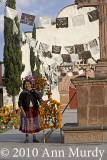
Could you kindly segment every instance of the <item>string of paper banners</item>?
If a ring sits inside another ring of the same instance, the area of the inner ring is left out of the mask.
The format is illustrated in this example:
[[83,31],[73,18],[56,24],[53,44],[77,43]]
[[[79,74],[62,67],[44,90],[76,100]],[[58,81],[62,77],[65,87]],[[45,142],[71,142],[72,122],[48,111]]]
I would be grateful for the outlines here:
[[[20,23],[28,24],[29,25],[33,26],[35,18],[35,16],[34,15],[30,15],[25,13],[22,13]],[[68,28],[68,17],[59,17],[61,18],[56,18],[56,28]],[[80,15],[79,15],[72,17],[73,26],[75,26],[73,27],[83,25],[85,24],[84,15],[82,14]],[[14,22],[15,17],[18,15],[18,11],[16,11],[16,10],[6,6],[5,11],[5,16],[12,19]],[[92,11],[87,13],[88,17],[90,22],[97,21],[95,20],[99,19],[98,9],[96,9]],[[45,27],[45,24],[48,25],[52,24],[51,23],[51,18],[49,17],[39,17],[39,26],[44,27]],[[14,32],[12,33],[18,33],[16,32],[18,31]],[[3,0],[1,0],[2,3]],[[16,26],[15,27],[16,29]]]
[[[77,44],[73,46],[64,46],[64,47],[68,53],[69,54],[61,54],[60,55],[62,46],[58,46],[52,45],[52,53],[55,53],[53,54],[52,55],[50,50],[49,52],[49,45],[39,42],[36,40],[32,38],[28,37],[27,38],[23,32],[22,33],[22,42],[27,43],[28,43],[30,48],[32,47],[36,57],[39,55],[39,58],[41,62],[41,73],[48,77],[51,75],[52,84],[53,83],[57,83],[58,79],[57,77],[59,74],[56,69],[57,69],[57,66],[59,66],[63,64],[69,64],[73,65],[73,62],[77,61],[81,61],[83,59],[87,59],[92,58],[91,52],[90,52],[88,48],[90,48],[91,51],[92,49],[94,54],[98,53],[97,52],[98,47],[98,39],[95,39],[85,44]],[[18,15],[18,11],[13,9],[6,6],[5,11],[5,16],[13,20],[13,34],[18,34],[18,29],[15,23],[15,17],[19,16]],[[35,16],[24,13],[22,13],[20,23],[28,24],[33,26],[35,18]],[[68,18],[66,17],[64,18],[57,18],[56,21],[56,28],[63,27],[69,27],[67,26],[68,22]],[[49,69],[49,66],[51,66],[51,70],[50,70]],[[49,70],[51,72],[48,72],[48,70]],[[93,10],[92,13],[93,15]],[[94,20],[96,17],[95,15],[95,17]]]
[[[86,50],[88,52],[83,52],[85,51],[84,48],[83,44],[79,44],[78,46],[78,44],[74,46],[65,46],[65,48],[69,54],[73,54],[70,59],[68,55],[62,55],[63,60],[64,59],[68,59],[70,63],[70,60],[71,58],[77,60],[79,59],[90,58],[91,58],[91,53]],[[13,20],[13,34],[18,34],[18,30],[16,25],[15,22],[15,17],[18,16],[18,11],[9,7],[6,6],[5,11],[5,16]],[[35,16],[23,13],[22,14],[21,18],[20,23],[29,24],[27,25],[32,25],[34,24]],[[61,26],[61,25],[66,23],[67,25],[68,23],[68,17],[65,17],[61,18],[57,18],[56,21],[56,28],[58,24],[60,28]],[[60,54],[61,50],[61,46],[54,46],[53,44],[52,49],[52,53]],[[98,46],[97,41],[96,39],[93,40],[86,44],[88,45],[89,43],[90,49],[96,47],[94,46]],[[36,43],[33,39],[29,39],[31,40],[27,40],[31,42],[28,42],[30,46],[34,47],[33,48],[37,45],[37,40]],[[45,51],[43,52],[47,52],[48,46],[49,45],[43,44],[40,43],[40,48],[41,48]],[[91,17],[95,17],[93,16],[91,15],[98,15],[96,14],[92,14],[93,12],[93,10],[91,14],[90,12]],[[22,33],[22,40],[24,36]],[[73,55],[74,54],[79,54],[77,55]],[[87,47],[89,46],[84,46]]]
[[[57,55],[55,58],[54,56],[54,59],[50,61],[50,60],[47,56],[44,61],[44,58],[43,60],[42,54],[39,53],[42,53],[44,47],[44,51],[46,52],[48,48],[48,46],[44,44],[44,45],[41,43],[40,42],[39,49],[39,50],[37,50],[37,42],[35,39],[30,38],[29,37],[26,41],[29,45],[29,47],[33,47],[34,49],[35,55],[38,56],[36,55],[37,51],[38,51],[39,55],[39,58],[42,63],[41,68],[41,73],[45,75],[43,76],[47,76],[48,79],[49,79],[48,77],[51,76],[51,83],[55,83],[54,84],[58,82],[57,77],[55,70],[54,70],[57,65],[58,61],[56,64],[57,57],[58,59]],[[18,15],[18,11],[6,6],[5,9],[5,16],[13,20],[13,34],[18,34],[18,29],[15,23],[15,17],[19,16]],[[34,24],[35,16],[23,13],[22,14],[20,23],[29,24],[27,25],[32,25]],[[24,34],[22,31],[22,41],[25,41],[25,40],[26,39]],[[51,65],[51,69],[49,74],[48,69],[49,71],[49,65]]]
[[[63,60],[63,62],[67,62],[69,63],[84,59],[88,59],[92,57],[90,50],[94,52],[91,53],[96,54],[97,54],[98,44],[99,38],[95,38],[97,39],[94,39],[84,44],[76,44],[73,46],[65,46],[64,47],[69,54],[61,54],[61,56]],[[40,42],[39,42],[36,40],[30,37],[26,37],[24,33],[22,31],[22,42],[26,42],[28,43],[30,48],[32,47],[34,52],[35,52],[36,55],[37,51],[38,50],[39,50],[43,53],[42,56],[45,57],[52,58],[53,54],[50,53],[54,53],[60,56],[61,50],[61,49],[63,46],[58,46],[52,45],[52,51],[49,51],[50,46],[44,43]]]
[[[71,64],[72,66],[75,61],[82,61],[83,59],[87,59],[92,58],[91,52],[88,49],[88,45],[90,49],[97,48],[98,50],[98,44],[97,39],[92,40],[85,44],[80,44],[72,46],[65,46],[64,48],[67,50],[68,54],[60,54],[61,52],[61,46],[52,46],[52,51],[49,51],[49,45],[48,45],[44,43],[39,42],[36,40],[32,38],[28,37],[27,38],[23,32],[22,34],[22,41],[28,43],[30,48],[32,47],[36,57],[39,55],[39,58],[42,64],[41,69],[41,73],[44,74],[45,72],[45,76],[51,74],[52,79],[55,83],[57,79],[57,77],[59,74],[56,69],[57,69],[57,66],[65,65],[65,64],[70,66]],[[50,74],[49,72],[49,66],[51,66]],[[94,53],[97,54],[97,52]]]

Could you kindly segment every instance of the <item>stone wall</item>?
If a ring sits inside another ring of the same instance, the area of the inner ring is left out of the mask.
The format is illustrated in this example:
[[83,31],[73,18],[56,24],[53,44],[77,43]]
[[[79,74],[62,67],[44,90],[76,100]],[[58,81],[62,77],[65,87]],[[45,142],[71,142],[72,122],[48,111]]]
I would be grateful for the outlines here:
[[[63,91],[60,91],[60,97],[61,109],[64,109],[68,103],[69,101],[69,91],[65,91],[67,90]],[[69,106],[68,107],[69,109]]]

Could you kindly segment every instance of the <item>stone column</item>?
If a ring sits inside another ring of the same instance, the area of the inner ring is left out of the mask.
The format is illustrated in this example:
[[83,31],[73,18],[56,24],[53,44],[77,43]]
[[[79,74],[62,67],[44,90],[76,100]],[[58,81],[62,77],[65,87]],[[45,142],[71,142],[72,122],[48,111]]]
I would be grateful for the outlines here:
[[103,59],[107,58],[107,0],[103,0],[100,2],[99,9],[99,19],[100,21],[99,20],[100,26],[100,58]]

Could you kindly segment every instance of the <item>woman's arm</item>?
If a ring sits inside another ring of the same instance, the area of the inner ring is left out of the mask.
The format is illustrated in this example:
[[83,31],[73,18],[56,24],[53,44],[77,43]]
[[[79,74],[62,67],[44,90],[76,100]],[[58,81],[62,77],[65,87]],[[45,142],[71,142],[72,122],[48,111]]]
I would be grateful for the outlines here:
[[23,118],[26,118],[26,114],[22,106],[20,106],[20,108],[22,112]]
[[32,93],[36,94],[37,100],[38,100],[40,105],[42,104],[43,100],[38,90],[34,90],[34,92]]
[[23,92],[21,92],[21,95],[20,93],[19,98],[18,105],[21,110],[23,117],[26,118],[26,114],[22,106],[23,96]]
[[42,104],[43,100],[42,98],[40,99],[39,100],[40,106]]

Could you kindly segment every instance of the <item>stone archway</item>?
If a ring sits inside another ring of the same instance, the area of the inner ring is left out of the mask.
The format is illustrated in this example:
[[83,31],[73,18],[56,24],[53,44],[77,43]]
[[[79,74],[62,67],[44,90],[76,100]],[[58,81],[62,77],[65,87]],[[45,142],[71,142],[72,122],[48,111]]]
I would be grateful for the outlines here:
[[[60,97],[61,109],[65,108],[66,106],[69,102],[69,101],[73,95],[71,94],[75,92],[75,90],[74,92],[75,89],[74,85],[70,82],[71,76],[67,76],[66,74],[66,76],[62,78],[61,82],[59,82],[59,89]],[[76,97],[75,100],[74,98],[68,107],[68,109],[72,109],[76,108]],[[74,103],[75,105],[73,108]]]

